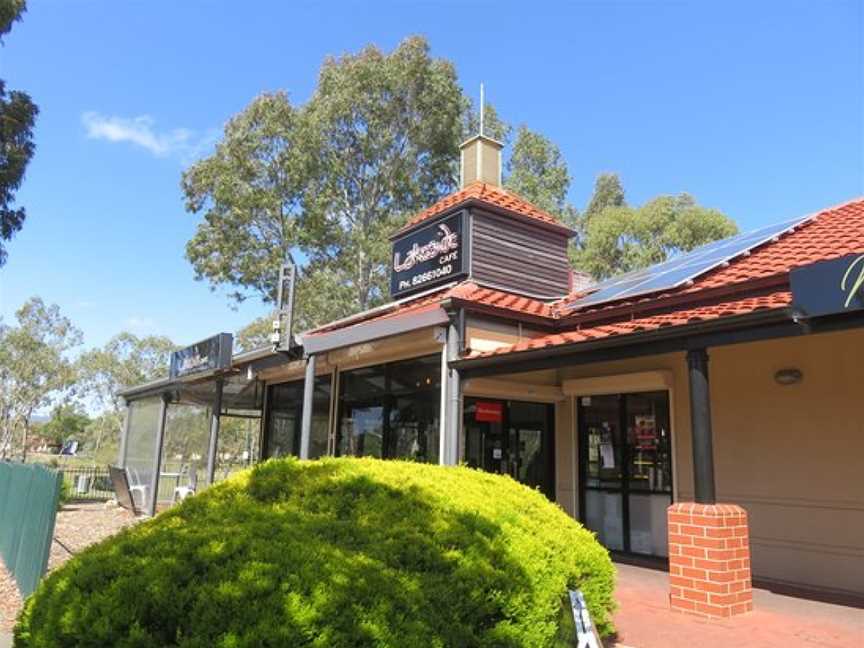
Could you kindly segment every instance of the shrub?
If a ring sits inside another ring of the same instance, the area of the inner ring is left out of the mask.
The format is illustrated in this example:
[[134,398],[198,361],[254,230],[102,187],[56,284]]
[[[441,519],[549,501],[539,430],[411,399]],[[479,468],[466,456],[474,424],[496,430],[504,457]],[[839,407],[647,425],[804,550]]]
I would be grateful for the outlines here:
[[552,646],[570,644],[569,607],[563,605],[567,588],[582,588],[599,629],[609,633],[614,571],[607,553],[591,535],[541,494],[504,477],[464,468],[450,468],[406,462],[343,458],[304,462],[291,459],[271,460],[219,484],[148,521],[86,550],[47,578],[29,600],[15,630],[16,646],[69,646],[73,645],[225,647],[262,646]]

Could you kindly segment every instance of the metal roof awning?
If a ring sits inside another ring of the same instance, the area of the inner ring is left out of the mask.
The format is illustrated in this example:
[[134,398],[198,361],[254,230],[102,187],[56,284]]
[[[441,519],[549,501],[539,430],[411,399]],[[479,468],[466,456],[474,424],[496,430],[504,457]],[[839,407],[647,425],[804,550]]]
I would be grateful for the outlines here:
[[230,369],[205,372],[187,377],[173,379],[166,377],[124,389],[118,393],[127,403],[138,400],[168,394],[173,402],[209,406],[214,402],[218,379],[222,380],[222,410],[261,410],[263,398],[263,387],[256,377],[258,371],[284,363],[287,357],[268,347],[238,354],[232,357]]

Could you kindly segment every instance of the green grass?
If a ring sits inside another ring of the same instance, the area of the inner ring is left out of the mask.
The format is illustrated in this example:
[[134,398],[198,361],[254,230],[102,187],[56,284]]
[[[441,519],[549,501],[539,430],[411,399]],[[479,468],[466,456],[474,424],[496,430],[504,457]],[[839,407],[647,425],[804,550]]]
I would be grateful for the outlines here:
[[272,460],[230,478],[151,520],[85,551],[46,579],[27,603],[16,630],[16,646],[296,646],[557,646],[570,644],[569,610],[563,603],[567,588],[582,588],[600,631],[610,633],[614,571],[607,553],[590,534],[541,494],[504,477],[468,469],[369,459],[327,459],[311,462]]

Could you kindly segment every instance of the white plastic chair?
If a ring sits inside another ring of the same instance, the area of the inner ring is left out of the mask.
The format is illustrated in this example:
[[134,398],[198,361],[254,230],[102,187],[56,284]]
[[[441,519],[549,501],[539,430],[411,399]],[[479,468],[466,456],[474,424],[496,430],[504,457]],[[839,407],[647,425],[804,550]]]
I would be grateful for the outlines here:
[[181,501],[191,495],[195,494],[197,487],[197,467],[193,464],[188,467],[187,475],[188,479],[186,486],[179,486],[174,489],[173,502]]
[[147,494],[148,486],[143,483],[136,468],[126,468],[130,484],[129,491],[134,503],[135,492],[139,493],[141,501],[139,506],[143,509],[147,502]]

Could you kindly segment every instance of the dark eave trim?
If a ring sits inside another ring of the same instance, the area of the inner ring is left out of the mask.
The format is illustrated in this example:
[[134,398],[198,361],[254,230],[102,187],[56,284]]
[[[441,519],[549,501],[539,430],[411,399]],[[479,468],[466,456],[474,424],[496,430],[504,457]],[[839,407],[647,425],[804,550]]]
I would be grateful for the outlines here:
[[836,331],[864,327],[864,312],[804,321],[795,321],[790,308],[779,308],[716,320],[654,330],[598,340],[511,353],[459,360],[451,363],[466,379],[514,372],[519,372],[611,361],[695,349]]

